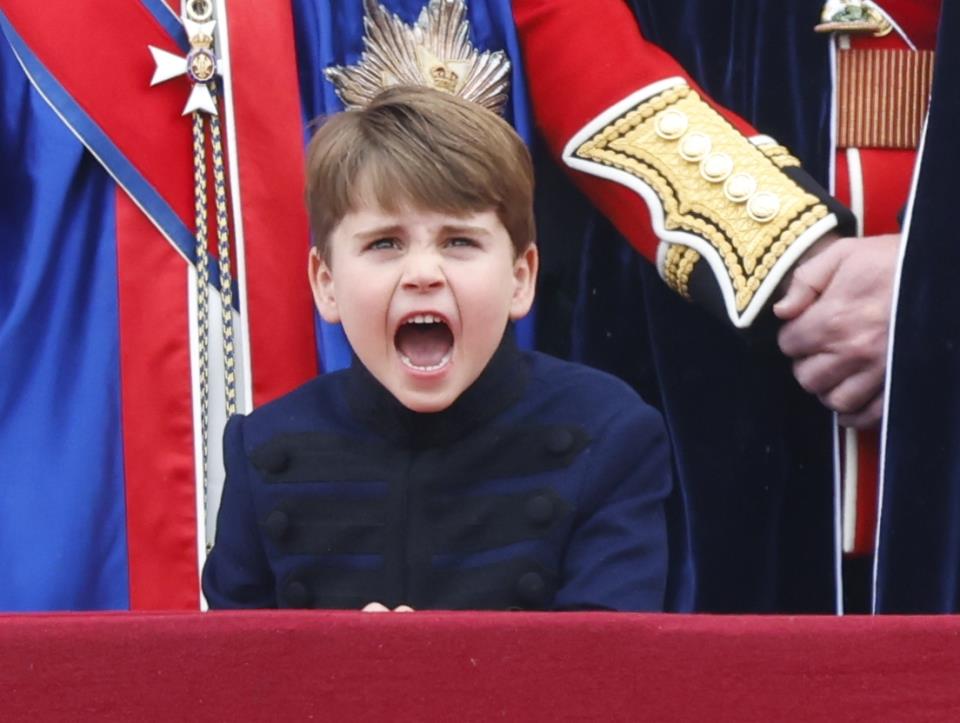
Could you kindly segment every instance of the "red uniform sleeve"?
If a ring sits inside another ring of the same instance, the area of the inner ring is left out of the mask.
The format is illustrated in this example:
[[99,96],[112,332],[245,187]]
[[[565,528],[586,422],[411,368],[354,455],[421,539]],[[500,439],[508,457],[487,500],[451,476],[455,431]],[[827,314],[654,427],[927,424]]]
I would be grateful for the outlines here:
[[[567,141],[591,119],[637,90],[671,77],[683,78],[691,87],[700,90],[675,59],[656,45],[644,39],[634,15],[622,0],[513,0],[514,15],[524,52],[524,60],[537,123],[554,155],[559,158]],[[618,184],[580,174],[577,182],[597,206],[648,260],[655,261],[658,240],[652,231],[647,208],[632,191]],[[720,113],[744,135],[751,136],[757,133],[747,122],[728,110],[715,106]]]
[[799,168],[799,162],[771,138],[761,136],[741,117],[713,103],[671,56],[642,36],[635,16],[621,0],[514,0],[513,4],[536,121],[553,154],[570,169],[574,181],[643,256],[656,264],[663,279],[682,295],[707,305],[739,327],[749,326],[769,300],[779,281],[804,251],[841,221],[842,209]]

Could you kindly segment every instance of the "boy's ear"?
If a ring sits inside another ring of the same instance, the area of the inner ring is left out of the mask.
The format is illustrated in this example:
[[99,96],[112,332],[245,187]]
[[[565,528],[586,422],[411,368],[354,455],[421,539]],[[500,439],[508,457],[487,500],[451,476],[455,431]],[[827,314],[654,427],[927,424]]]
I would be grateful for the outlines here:
[[315,303],[320,316],[329,323],[339,323],[340,318],[335,296],[335,290],[332,273],[327,263],[322,257],[316,247],[312,247],[309,254],[308,271],[309,279]]
[[510,308],[510,319],[514,321],[521,319],[530,311],[535,295],[535,289],[539,258],[536,244],[532,243],[518,256],[514,263],[514,278],[515,286]]

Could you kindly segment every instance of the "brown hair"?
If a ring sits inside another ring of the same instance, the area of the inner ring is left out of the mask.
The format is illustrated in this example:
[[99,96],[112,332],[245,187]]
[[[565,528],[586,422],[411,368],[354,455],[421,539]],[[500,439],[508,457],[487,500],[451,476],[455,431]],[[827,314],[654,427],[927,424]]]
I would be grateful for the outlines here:
[[522,140],[505,120],[476,104],[437,90],[415,87],[397,87],[382,92],[365,108],[346,111],[329,117],[313,137],[307,151],[307,202],[316,248],[329,260],[328,238],[338,223],[362,201],[372,199],[391,214],[406,206],[458,214],[494,209],[509,234],[517,256],[534,241],[532,161]]

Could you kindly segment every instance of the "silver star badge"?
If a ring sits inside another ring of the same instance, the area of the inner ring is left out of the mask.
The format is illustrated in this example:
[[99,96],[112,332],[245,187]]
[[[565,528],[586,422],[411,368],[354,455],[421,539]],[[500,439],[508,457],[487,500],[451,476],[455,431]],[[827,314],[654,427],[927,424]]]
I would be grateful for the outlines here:
[[396,85],[416,85],[433,87],[478,103],[498,113],[507,100],[510,63],[503,51],[479,52],[469,40],[469,27],[464,0],[430,0],[422,10],[415,24],[410,26],[375,0],[364,0],[364,49],[358,64],[351,66],[336,66],[325,69],[325,76],[334,84],[337,94],[348,109],[365,106],[381,91]]

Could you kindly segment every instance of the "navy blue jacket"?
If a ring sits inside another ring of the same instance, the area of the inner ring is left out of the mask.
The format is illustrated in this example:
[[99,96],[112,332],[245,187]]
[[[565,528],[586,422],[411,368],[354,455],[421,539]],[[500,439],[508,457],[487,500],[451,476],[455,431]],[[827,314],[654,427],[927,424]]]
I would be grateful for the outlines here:
[[481,376],[447,411],[421,415],[405,409],[357,362],[345,371],[325,375],[247,416],[236,416],[229,422],[224,439],[227,474],[215,544],[203,572],[203,589],[211,608],[294,607],[357,609],[372,601],[421,609],[575,609],[662,610],[667,572],[667,538],[663,505],[671,487],[669,453],[662,419],[624,383],[609,375],[537,353],[519,353],[509,334]]

